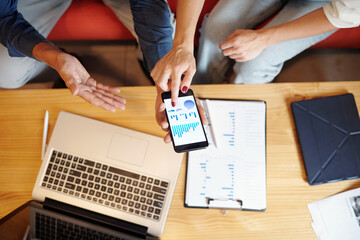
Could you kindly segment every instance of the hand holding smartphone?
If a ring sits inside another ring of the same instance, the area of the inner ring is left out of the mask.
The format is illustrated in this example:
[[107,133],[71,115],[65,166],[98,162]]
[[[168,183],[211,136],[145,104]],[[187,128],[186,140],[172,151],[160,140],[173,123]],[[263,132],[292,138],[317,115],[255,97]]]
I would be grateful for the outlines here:
[[166,108],[165,110],[167,119],[169,124],[170,133],[175,152],[184,152],[204,148],[208,146],[208,142],[196,102],[195,98],[191,89],[190,89],[185,93],[179,91],[179,96],[177,105],[174,108],[171,103],[171,92],[163,92],[161,96]]

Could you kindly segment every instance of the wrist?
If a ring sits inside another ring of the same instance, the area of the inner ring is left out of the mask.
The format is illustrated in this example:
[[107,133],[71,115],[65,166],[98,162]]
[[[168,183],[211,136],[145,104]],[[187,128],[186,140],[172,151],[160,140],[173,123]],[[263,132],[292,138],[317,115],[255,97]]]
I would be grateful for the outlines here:
[[41,42],[37,44],[36,44],[33,49],[33,54],[34,58],[38,60],[46,63],[53,68],[56,69],[57,65],[57,61],[58,57],[62,54],[65,54],[59,48],[52,44],[47,42]]
[[179,37],[175,36],[173,42],[173,48],[179,48],[186,49],[192,52],[194,48],[194,42],[193,38],[185,37]]
[[264,45],[264,48],[266,48],[277,43],[277,33],[276,28],[267,28],[265,29],[261,29],[257,30],[258,33],[260,38]]
[[173,51],[177,52],[178,53],[188,53],[192,55],[193,55],[194,51],[194,44],[182,43],[173,43],[172,50]]

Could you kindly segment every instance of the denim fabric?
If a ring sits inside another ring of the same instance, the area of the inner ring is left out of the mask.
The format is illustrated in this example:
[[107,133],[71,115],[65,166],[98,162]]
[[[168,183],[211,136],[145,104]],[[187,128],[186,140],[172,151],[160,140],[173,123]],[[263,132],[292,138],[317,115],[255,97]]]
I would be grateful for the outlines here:
[[[279,74],[283,66],[284,62],[292,58],[313,45],[323,40],[335,32],[335,31],[330,32],[305,38],[287,41],[276,44],[267,48],[257,57],[249,61],[241,63],[235,63],[233,69],[236,75],[234,83],[265,83],[273,81],[275,77]],[[328,1],[318,1],[310,0],[306,1],[302,0],[290,0],[285,6],[271,22],[265,26],[265,28],[275,26],[298,18],[325,5]]]
[[138,43],[138,38],[135,32],[134,27],[133,17],[131,11],[130,4],[130,0],[103,0],[104,4],[111,8],[117,17],[124,25],[130,32],[135,38]]
[[208,83],[223,83],[227,77],[227,72],[232,60],[227,57],[224,57],[220,48],[219,49],[219,44],[225,41],[227,37],[237,29],[252,29],[254,28],[278,11],[283,5],[283,1],[279,0],[270,0],[266,1],[262,0],[248,0],[244,1],[228,0],[220,0],[208,16],[204,19],[201,31],[197,60],[197,71],[192,82],[195,84]]
[[325,5],[329,1],[295,0],[284,1],[282,0],[272,0],[268,1],[254,0],[239,1],[233,0],[220,0],[212,11],[203,23],[198,54],[197,71],[193,81],[194,84],[211,83],[224,83],[229,77],[228,73],[233,71],[236,76],[234,83],[264,83],[272,81],[279,73],[285,61],[295,56],[306,49],[329,36],[332,32],[311,37],[283,42],[266,48],[261,54],[254,59],[242,63],[233,61],[227,57],[224,57],[218,45],[225,41],[226,37],[237,29],[253,29],[276,12],[280,11],[276,16],[266,27],[274,26],[291,21]]
[[172,46],[173,38],[173,29],[169,7],[165,0],[130,0],[131,12],[132,10],[135,31],[138,36],[139,41],[144,58],[145,66],[150,73],[156,64],[165,54],[169,52]]

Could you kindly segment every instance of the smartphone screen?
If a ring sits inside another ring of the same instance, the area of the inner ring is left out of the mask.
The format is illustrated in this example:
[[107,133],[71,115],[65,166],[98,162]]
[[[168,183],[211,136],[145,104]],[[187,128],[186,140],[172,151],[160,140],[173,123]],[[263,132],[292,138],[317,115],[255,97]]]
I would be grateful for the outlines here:
[[165,109],[169,125],[172,139],[175,151],[180,152],[193,150],[209,146],[208,145],[207,138],[204,130],[194,96],[190,88],[189,91],[186,93],[179,92],[179,96],[177,105],[174,108],[171,103],[171,96],[170,92],[163,93],[163,100],[167,109]]

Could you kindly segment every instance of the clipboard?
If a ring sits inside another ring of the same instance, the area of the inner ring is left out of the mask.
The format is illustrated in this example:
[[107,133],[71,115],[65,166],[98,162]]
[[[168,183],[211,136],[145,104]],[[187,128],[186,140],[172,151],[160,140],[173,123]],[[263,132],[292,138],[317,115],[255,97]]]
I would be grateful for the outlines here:
[[[204,126],[210,146],[206,149],[190,152],[187,155],[184,207],[193,208],[211,208],[258,211],[266,211],[266,102],[257,100],[240,100],[218,99],[208,99],[212,106],[212,113],[209,114],[207,106],[204,105],[206,99],[199,99],[207,112],[208,126]],[[212,127],[216,127],[219,132],[216,146],[214,142]],[[218,186],[215,187],[217,179],[222,179],[224,185],[222,189]],[[249,158],[256,157],[255,161],[246,158],[246,153]],[[244,186],[239,192],[238,187],[242,185]],[[248,146],[244,141],[248,140]],[[211,192],[217,192],[213,196]],[[244,147],[248,150],[243,151]],[[246,173],[247,169],[251,172]]]

